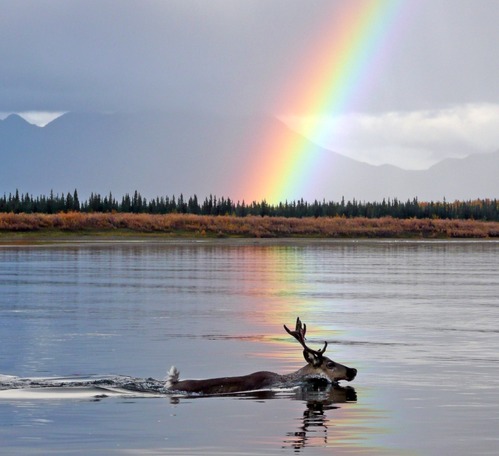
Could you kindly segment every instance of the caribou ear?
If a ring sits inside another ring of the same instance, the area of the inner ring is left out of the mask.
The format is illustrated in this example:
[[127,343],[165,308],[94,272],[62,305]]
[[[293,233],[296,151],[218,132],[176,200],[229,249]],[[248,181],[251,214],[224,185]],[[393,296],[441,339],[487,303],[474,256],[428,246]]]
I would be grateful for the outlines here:
[[309,352],[311,351],[303,350],[303,355],[308,364],[312,365],[315,368],[319,368],[322,364],[323,360],[322,356],[319,356],[314,353]]

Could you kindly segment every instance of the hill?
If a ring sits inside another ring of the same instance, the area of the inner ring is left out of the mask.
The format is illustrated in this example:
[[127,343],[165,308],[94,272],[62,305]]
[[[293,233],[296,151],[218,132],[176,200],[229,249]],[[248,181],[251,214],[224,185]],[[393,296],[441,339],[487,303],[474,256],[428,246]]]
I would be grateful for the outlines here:
[[[240,186],[264,131],[278,131],[301,138],[276,119],[260,117],[226,117],[213,115],[180,113],[122,114],[68,113],[41,128],[28,123],[18,116],[12,115],[0,122],[0,192],[11,192],[17,189],[34,194],[71,191],[76,188],[83,197],[91,192],[122,194],[138,189],[146,197],[179,194],[204,196],[214,194],[242,200],[245,196],[240,193]],[[316,168],[321,170],[310,177],[310,190],[299,196],[309,200],[338,200],[342,198],[372,201],[395,197],[403,200],[416,197],[422,200],[493,198],[499,196],[499,152],[483,155],[473,155],[461,160],[448,159],[424,171],[409,171],[387,165],[373,166],[309,144],[310,149],[320,156]]]

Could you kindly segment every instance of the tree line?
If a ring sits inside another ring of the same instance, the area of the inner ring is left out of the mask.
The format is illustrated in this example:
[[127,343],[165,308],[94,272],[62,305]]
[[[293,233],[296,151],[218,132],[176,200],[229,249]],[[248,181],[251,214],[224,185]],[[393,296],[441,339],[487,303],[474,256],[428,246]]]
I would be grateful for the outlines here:
[[118,200],[110,193],[104,196],[93,192],[87,200],[80,200],[77,190],[72,193],[55,194],[52,190],[49,195],[34,196],[27,193],[20,193],[17,189],[14,194],[4,195],[0,199],[0,212],[25,213],[44,213],[49,214],[72,211],[85,213],[102,212],[164,214],[175,213],[206,215],[231,215],[239,217],[250,215],[278,217],[356,217],[377,218],[390,216],[394,218],[405,219],[410,218],[469,219],[489,221],[499,221],[499,205],[497,199],[482,199],[448,202],[444,199],[440,202],[422,202],[415,198],[402,201],[396,198],[383,199],[381,202],[347,201],[343,198],[338,202],[325,200],[308,202],[303,199],[276,204],[271,204],[265,201],[247,203],[211,195],[200,201],[196,195],[185,199],[183,195],[158,197],[147,200],[137,190],[132,194],[126,194]]

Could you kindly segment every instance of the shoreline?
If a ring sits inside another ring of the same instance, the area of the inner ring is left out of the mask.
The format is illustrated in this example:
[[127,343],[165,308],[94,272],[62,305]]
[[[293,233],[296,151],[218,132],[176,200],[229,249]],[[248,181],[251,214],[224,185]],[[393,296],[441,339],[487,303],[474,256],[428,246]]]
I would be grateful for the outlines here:
[[153,241],[189,239],[257,239],[261,238],[280,239],[412,239],[499,239],[499,222],[488,222],[472,220],[438,219],[396,219],[391,217],[375,218],[311,217],[301,218],[268,217],[250,216],[244,217],[228,216],[210,216],[186,214],[170,214],[162,215],[119,213],[90,213],[71,212],[67,213],[49,214],[0,213],[0,243],[40,243],[58,241],[121,241],[148,240]]

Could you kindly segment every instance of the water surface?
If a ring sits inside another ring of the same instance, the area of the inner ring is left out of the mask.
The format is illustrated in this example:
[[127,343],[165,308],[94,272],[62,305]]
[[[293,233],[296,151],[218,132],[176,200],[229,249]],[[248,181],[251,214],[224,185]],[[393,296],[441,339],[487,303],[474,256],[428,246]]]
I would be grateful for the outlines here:
[[408,454],[412,455],[469,454],[497,454],[499,419],[499,304],[499,243],[494,241],[287,241],[219,240],[215,241],[115,242],[0,247],[0,374],[22,377],[86,379],[107,376],[162,379],[172,363],[180,369],[182,378],[199,378],[246,374],[260,369],[286,373],[304,366],[300,346],[282,330],[282,324],[293,325],[297,315],[308,325],[308,343],[317,349],[328,340],[328,356],[360,371],[347,394],[281,392],[270,395],[208,398],[174,398],[166,395],[102,394],[89,390],[48,389],[45,394],[0,396],[0,437],[5,454],[114,454],[332,454]]

